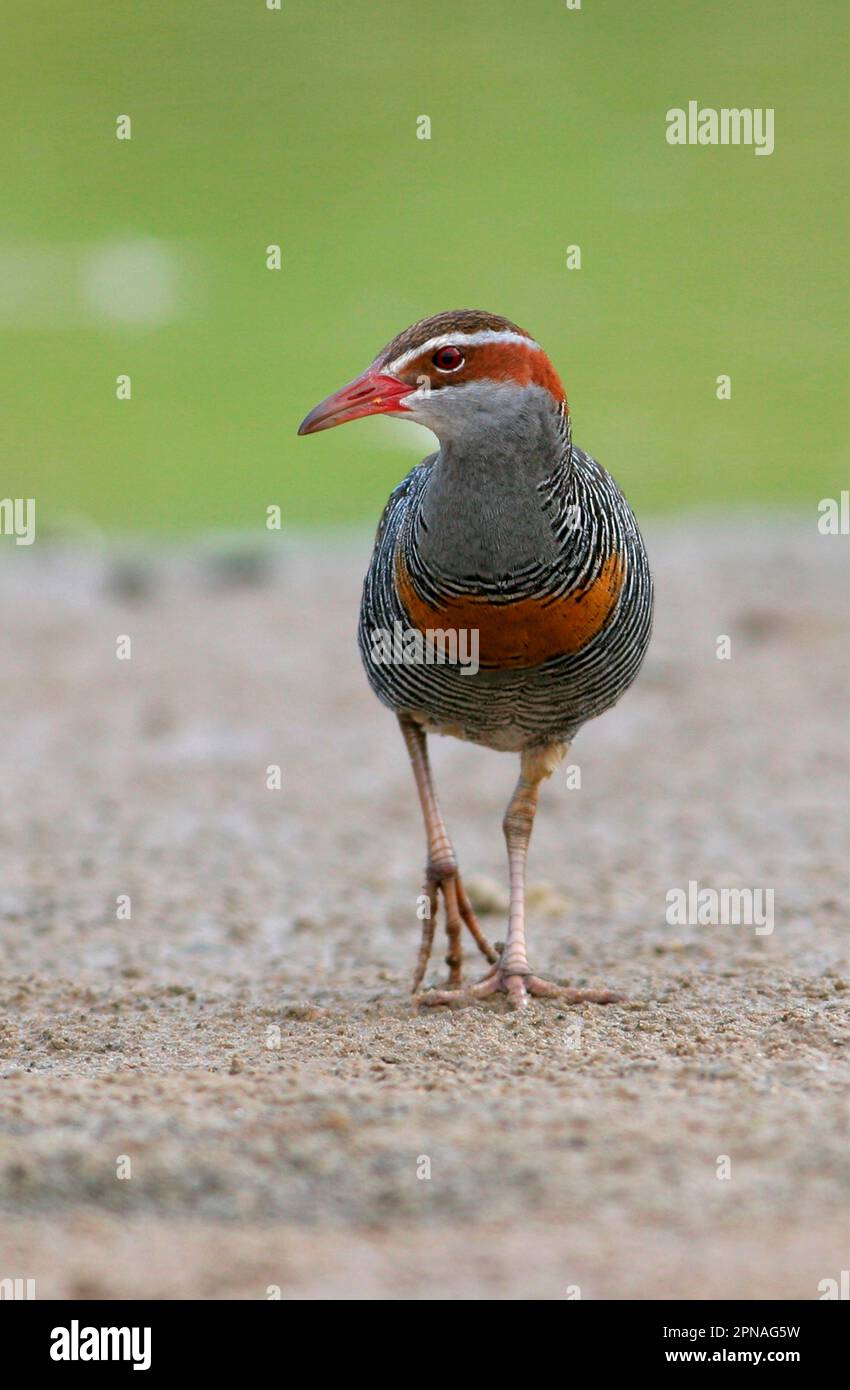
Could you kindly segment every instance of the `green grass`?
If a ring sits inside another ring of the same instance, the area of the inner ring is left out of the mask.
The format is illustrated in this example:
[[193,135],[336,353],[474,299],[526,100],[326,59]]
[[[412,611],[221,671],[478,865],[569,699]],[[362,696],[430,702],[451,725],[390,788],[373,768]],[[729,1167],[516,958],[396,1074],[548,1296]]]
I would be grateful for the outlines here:
[[[845,481],[847,400],[846,269],[847,16],[844,1],[722,0],[701,7],[678,0],[588,0],[574,13],[559,0],[433,0],[429,3],[287,0],[273,13],[261,1],[6,1],[0,102],[6,136],[0,156],[6,208],[0,233],[1,495],[35,495],[41,524],[76,516],[107,528],[170,531],[261,524],[268,504],[280,504],[287,525],[373,519],[391,485],[423,451],[419,435],[379,419],[297,441],[296,424],[317,399],[361,370],[389,337],[414,319],[449,307],[485,307],[516,319],[546,345],[568,388],[576,439],[609,466],[641,512],[698,504],[783,503],[813,507]],[[170,308],[149,323],[107,317],[79,278],[111,243],[151,242],[174,276]],[[775,107],[776,152],[765,158],[746,148],[668,147],[664,113],[692,98],[706,105]],[[115,376],[132,374],[133,401],[115,400]],[[265,246],[282,244],[283,270],[265,269]],[[565,247],[581,244],[583,269],[565,270]],[[732,375],[732,400],[715,399],[717,374]],[[115,139],[116,116],[132,117],[132,141]],[[431,116],[432,140],[415,139],[417,115]]]

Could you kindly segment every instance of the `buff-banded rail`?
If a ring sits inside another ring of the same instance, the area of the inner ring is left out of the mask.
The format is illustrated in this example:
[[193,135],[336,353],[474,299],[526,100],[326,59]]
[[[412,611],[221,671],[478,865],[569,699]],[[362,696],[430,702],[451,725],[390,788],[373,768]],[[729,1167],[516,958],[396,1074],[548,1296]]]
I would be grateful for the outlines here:
[[[503,991],[513,1007],[525,1008],[531,995],[554,996],[565,1002],[611,1003],[623,997],[609,990],[580,990],[550,983],[533,973],[528,961],[524,899],[527,852],[541,784],[556,769],[582,724],[609,709],[635,680],[650,640],[654,592],[646,551],[631,508],[608,472],[572,442],[570,415],[563,386],[544,349],[523,329],[500,315],[461,309],[424,319],[396,336],[361,375],[317,405],[299,427],[303,436],[366,416],[385,414],[418,422],[434,433],[440,449],[413,468],[392,493],[381,518],[363,591],[358,642],[368,679],[379,700],[396,714],[410,758],[427,836],[426,907],[412,991],[423,1005],[478,999]],[[480,930],[441,814],[429,763],[427,739],[429,733],[446,734],[520,757],[520,773],[503,821],[509,865],[510,903],[506,941],[495,951]],[[446,911],[448,988],[421,992],[441,897]],[[480,981],[463,989],[461,940],[464,924],[491,966]]]

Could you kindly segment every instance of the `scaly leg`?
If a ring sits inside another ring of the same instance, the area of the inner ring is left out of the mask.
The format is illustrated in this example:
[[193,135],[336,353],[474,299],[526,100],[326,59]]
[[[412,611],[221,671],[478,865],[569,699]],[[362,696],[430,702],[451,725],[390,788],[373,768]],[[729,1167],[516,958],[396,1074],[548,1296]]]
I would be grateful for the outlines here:
[[431,1005],[483,998],[498,992],[505,992],[512,1008],[526,1008],[529,995],[556,997],[567,1003],[586,1002],[605,1003],[616,1002],[623,997],[610,991],[578,990],[556,985],[532,974],[528,963],[525,924],[525,877],[527,852],[537,806],[540,782],[554,770],[567,750],[563,745],[552,745],[546,748],[527,751],[522,755],[520,776],[503,823],[508,852],[510,879],[510,915],[507,939],[498,961],[481,981],[465,990],[432,991],[422,996],[421,1003]]
[[441,891],[445,903],[448,944],[449,987],[457,989],[461,981],[462,959],[461,937],[463,925],[467,926],[478,947],[490,962],[498,962],[498,956],[482,933],[459,874],[456,858],[444,824],[433,784],[424,731],[415,721],[405,716],[399,716],[399,723],[409,754],[425,823],[428,851],[425,883],[422,896],[428,898],[428,915],[423,919],[421,939],[412,990],[415,995],[421,985],[432,949],[438,905],[438,896]]

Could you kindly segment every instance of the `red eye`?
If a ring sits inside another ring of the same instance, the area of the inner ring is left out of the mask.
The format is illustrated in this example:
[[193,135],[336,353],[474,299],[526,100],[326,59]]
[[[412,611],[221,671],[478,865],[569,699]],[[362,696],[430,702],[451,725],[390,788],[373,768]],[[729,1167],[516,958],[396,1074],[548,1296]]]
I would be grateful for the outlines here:
[[432,357],[433,365],[439,370],[445,372],[456,371],[464,364],[464,356],[456,346],[448,345],[437,350]]

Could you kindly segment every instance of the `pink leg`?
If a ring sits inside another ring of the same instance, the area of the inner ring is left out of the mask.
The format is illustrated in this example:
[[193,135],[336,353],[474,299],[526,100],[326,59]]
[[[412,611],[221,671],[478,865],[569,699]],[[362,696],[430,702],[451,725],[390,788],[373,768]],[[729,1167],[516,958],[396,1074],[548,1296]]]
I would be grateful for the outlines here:
[[449,967],[449,987],[456,989],[460,986],[462,975],[461,929],[466,926],[479,949],[490,962],[497,962],[498,956],[481,931],[460,876],[454,852],[443,821],[432,779],[425,735],[420,726],[410,718],[399,716],[399,723],[410,757],[425,824],[428,852],[425,883],[422,896],[428,899],[428,916],[423,919],[422,932],[412,990],[415,995],[422,983],[432,948],[438,904],[438,894],[442,893],[445,905],[448,948],[446,962]]
[[525,876],[527,853],[538,800],[540,782],[554,770],[566,750],[560,744],[549,748],[523,753],[520,776],[503,823],[508,853],[510,877],[510,916],[507,940],[498,960],[482,980],[464,991],[432,991],[423,996],[421,1002],[430,1005],[483,998],[498,992],[505,992],[513,1008],[526,1008],[530,995],[559,998],[566,1003],[588,1002],[609,1003],[620,1001],[622,996],[610,991],[591,990],[585,991],[555,985],[532,974],[528,963],[525,924]]

